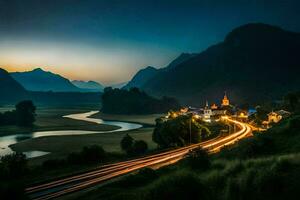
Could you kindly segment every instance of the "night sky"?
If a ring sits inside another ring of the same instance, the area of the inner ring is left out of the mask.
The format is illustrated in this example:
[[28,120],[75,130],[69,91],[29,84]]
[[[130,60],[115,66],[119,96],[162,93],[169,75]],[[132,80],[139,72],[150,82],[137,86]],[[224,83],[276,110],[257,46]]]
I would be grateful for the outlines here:
[[115,0],[33,0],[0,0],[0,66],[10,71],[22,71],[40,67],[63,75],[71,79],[94,80],[107,84],[127,81],[139,69],[149,65],[157,67],[163,67],[182,52],[200,52],[211,45],[223,40],[225,35],[234,28],[240,25],[251,22],[261,22],[280,26],[288,30],[300,32],[300,1],[284,0],[244,0],[236,1],[230,0],[216,1],[212,0],[152,1],[141,0],[137,1]]

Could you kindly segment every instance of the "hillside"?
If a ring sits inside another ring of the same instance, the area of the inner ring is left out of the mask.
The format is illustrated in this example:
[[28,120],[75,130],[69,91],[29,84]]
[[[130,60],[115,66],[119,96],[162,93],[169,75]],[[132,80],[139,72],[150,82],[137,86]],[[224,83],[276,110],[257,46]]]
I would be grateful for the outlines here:
[[198,54],[194,53],[183,53],[181,54],[170,63],[167,67],[166,67],[162,69],[169,70],[186,61],[196,56]]
[[28,95],[27,91],[16,81],[10,76],[8,72],[0,68],[0,103],[8,103],[15,102],[19,100],[27,97]]
[[67,79],[57,74],[55,74],[51,72],[47,72],[41,69],[42,68],[38,68],[31,71],[25,72],[17,72],[11,73],[11,76],[17,81],[26,89],[30,91],[43,91],[64,92],[71,92],[80,91],[80,89],[75,86]]
[[143,69],[139,70],[127,84],[127,85],[122,88],[124,89],[129,89],[135,87],[141,88],[149,81],[153,78],[160,72],[167,71],[173,68],[191,58],[197,55],[197,54],[182,53],[170,63],[165,67],[163,68],[158,69],[151,66],[149,66]]
[[178,98],[181,102],[196,105],[202,104],[206,99],[210,101],[215,101],[221,98],[224,91],[227,91],[229,98],[235,103],[254,103],[258,101],[274,99],[278,98],[289,91],[300,90],[300,78],[299,80],[300,68],[299,52],[300,46],[300,34],[287,31],[277,27],[259,23],[257,24],[248,24],[235,29],[228,34],[223,42],[210,47],[201,53],[173,67],[169,70],[162,70],[144,84],[141,88],[152,95],[161,96],[167,95]]
[[122,89],[114,89],[110,87],[109,88],[105,88],[104,92],[102,96],[102,105],[101,112],[108,114],[124,114],[128,115],[141,114],[150,114],[165,113],[171,110],[175,110],[180,108],[180,106],[177,101],[177,100],[172,98],[164,97],[160,99],[152,97],[137,88],[132,88],[128,90]]
[[129,89],[134,87],[138,87],[139,88],[143,86],[147,81],[154,77],[159,70],[151,66],[149,66],[143,69],[138,71],[134,76],[128,83],[125,87],[122,88],[126,89]]
[[93,81],[84,81],[74,80],[73,79],[72,84],[81,89],[92,92],[102,92],[104,88],[105,87],[101,84],[97,82]]

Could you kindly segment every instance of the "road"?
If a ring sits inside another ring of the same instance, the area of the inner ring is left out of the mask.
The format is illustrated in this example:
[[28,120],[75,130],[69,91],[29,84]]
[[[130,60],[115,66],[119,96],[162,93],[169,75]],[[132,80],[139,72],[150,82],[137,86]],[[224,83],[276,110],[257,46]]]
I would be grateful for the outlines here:
[[207,150],[210,153],[214,153],[220,151],[220,149],[227,145],[230,145],[243,138],[248,136],[252,131],[250,126],[246,124],[232,119],[226,118],[228,122],[235,124],[239,127],[238,131],[227,136],[219,137],[200,143],[165,152],[127,161],[110,164],[102,166],[92,171],[83,173],[47,183],[27,188],[26,192],[31,199],[38,200],[46,200],[51,199],[87,188],[119,176],[124,175],[142,168],[154,166],[159,165],[164,165],[176,162],[184,157],[188,153],[192,150],[200,147]]

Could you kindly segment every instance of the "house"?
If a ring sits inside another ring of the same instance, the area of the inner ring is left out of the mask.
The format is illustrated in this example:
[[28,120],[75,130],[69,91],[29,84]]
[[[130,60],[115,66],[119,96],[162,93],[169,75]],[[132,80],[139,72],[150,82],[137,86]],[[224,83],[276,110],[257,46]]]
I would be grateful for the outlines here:
[[268,116],[268,123],[277,123],[282,119],[282,115],[281,115],[276,112],[273,112],[273,111],[269,113]]

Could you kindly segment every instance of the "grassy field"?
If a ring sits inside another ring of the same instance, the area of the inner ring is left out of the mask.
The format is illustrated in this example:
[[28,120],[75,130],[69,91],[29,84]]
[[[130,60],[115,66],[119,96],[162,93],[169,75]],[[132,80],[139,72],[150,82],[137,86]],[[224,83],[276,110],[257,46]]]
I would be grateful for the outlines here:
[[[20,142],[11,146],[13,150],[22,152],[35,150],[42,151],[51,152],[51,153],[41,157],[33,158],[29,160],[29,165],[38,165],[45,161],[45,160],[57,158],[62,158],[72,152],[80,151],[85,146],[96,145],[100,145],[108,152],[114,152],[121,153],[120,142],[124,135],[128,133],[136,140],[143,140],[147,142],[150,150],[154,149],[156,145],[152,140],[153,127],[151,127],[158,115],[133,116],[103,115],[94,115],[93,118],[100,117],[109,120],[135,122],[146,124],[147,126],[140,129],[122,132],[106,133],[99,133],[82,135],[66,136],[53,136],[36,138]],[[37,116],[37,120],[35,124],[34,130],[37,131],[62,130],[78,130],[101,131],[106,131],[115,129],[118,127],[107,125],[97,124],[60,117],[67,114],[85,112],[95,110],[95,108],[42,108],[38,110]],[[16,132],[21,133],[25,130],[17,127],[12,127],[11,132],[14,133]],[[9,130],[8,127],[1,127],[0,132],[5,130]]]
[[140,171],[139,173],[123,177],[110,184],[99,187],[93,190],[82,191],[59,198],[61,200],[80,200],[101,199],[118,200],[116,199],[131,200],[129,199],[143,200],[158,199],[156,200],[173,199],[201,199],[208,200],[212,199],[221,200],[232,200],[245,199],[249,200],[256,199],[297,199],[292,195],[299,194],[299,180],[300,154],[288,154],[290,155],[276,156],[261,159],[233,160],[212,160],[211,165],[208,169],[191,169],[182,163],[171,166],[165,167],[150,173]]
[[147,125],[155,125],[155,119],[160,117],[164,115],[162,114],[142,115],[116,115],[110,114],[98,113],[91,117],[99,118],[107,120],[117,120],[127,122],[135,122]]
[[[37,114],[36,121],[33,128],[29,128],[14,126],[0,126],[0,135],[7,135],[21,133],[25,133],[39,131],[65,130],[78,130],[101,131],[106,131],[118,129],[118,127],[109,125],[102,124],[98,124],[65,118],[61,116],[77,113],[86,112],[93,110],[97,110],[97,107],[71,108],[73,107],[67,108],[59,108],[41,107],[37,107]],[[4,111],[13,109],[13,107],[0,108],[0,112],[4,112]]]
[[153,149],[157,146],[152,141],[152,134],[153,128],[141,128],[141,129],[129,131],[122,132],[108,133],[100,133],[84,135],[64,136],[57,136],[43,137],[26,140],[16,144],[12,145],[11,148],[16,151],[31,151],[36,150],[50,152],[52,153],[41,157],[39,157],[30,159],[30,164],[35,165],[39,164],[48,159],[58,158],[62,158],[72,152],[80,151],[84,146],[99,145],[103,147],[105,151],[110,152],[121,152],[120,146],[120,142],[124,135],[128,133],[136,140],[143,140],[147,142],[150,149]]
[[294,115],[288,119],[283,120],[272,128],[262,133],[256,133],[253,137],[242,140],[229,148],[222,151],[216,155],[207,157],[207,160],[194,158],[194,164],[187,162],[188,158],[174,165],[168,166],[155,171],[151,170],[141,170],[135,173],[118,179],[110,184],[100,186],[89,190],[76,193],[60,198],[64,200],[71,200],[105,199],[114,200],[121,199],[125,200],[129,199],[144,200],[156,199],[157,200],[172,199],[237,200],[243,199],[248,200],[259,199],[257,200],[270,199],[298,199],[300,192],[300,147],[299,143],[300,131],[300,115]]

